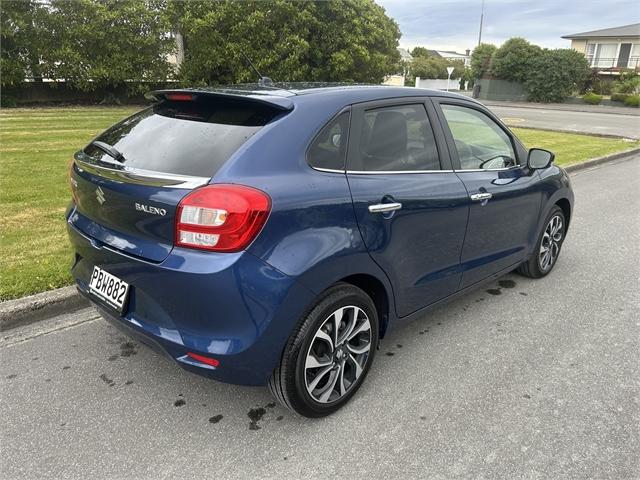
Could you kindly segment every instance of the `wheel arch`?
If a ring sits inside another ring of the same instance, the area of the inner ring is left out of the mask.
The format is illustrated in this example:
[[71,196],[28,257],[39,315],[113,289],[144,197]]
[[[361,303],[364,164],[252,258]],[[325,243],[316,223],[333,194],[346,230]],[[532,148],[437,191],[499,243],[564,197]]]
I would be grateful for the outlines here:
[[571,204],[567,198],[559,198],[554,204],[560,207],[562,211],[565,218],[565,232],[567,231],[571,220],[571,213],[572,215]]
[[389,322],[390,303],[388,293],[384,285],[379,279],[372,275],[368,274],[353,274],[339,280],[339,282],[351,284],[363,290],[372,300],[376,308],[379,320],[379,337],[383,338],[386,332]]

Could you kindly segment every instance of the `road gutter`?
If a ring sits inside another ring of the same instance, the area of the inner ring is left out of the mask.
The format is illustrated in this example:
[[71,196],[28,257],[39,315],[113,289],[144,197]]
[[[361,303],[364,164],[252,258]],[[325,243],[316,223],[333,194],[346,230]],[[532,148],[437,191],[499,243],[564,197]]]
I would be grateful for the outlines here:
[[13,328],[26,325],[43,320],[54,317],[60,314],[74,312],[83,308],[87,308],[90,304],[87,300],[78,293],[75,286],[70,286],[48,291],[25,297],[0,303],[0,333]]
[[[75,286],[69,286],[21,298],[0,303],[0,332],[27,325],[52,318],[62,314],[70,314],[90,306],[90,302],[79,294]],[[570,173],[580,171],[595,166],[640,154],[640,148],[635,148],[569,165],[562,167]]]

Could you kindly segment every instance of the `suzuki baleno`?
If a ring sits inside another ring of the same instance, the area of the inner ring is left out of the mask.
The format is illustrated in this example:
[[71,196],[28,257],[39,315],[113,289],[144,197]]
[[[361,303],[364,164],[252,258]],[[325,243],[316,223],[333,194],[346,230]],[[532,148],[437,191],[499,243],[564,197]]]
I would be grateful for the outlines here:
[[96,305],[103,316],[142,341],[164,352],[185,369],[222,381],[250,385],[266,385],[283,405],[304,416],[320,417],[339,409],[356,393],[371,367],[378,343],[391,326],[424,314],[427,308],[477,287],[480,283],[516,269],[531,278],[543,277],[554,268],[571,218],[573,196],[567,174],[553,163],[553,153],[539,149],[528,150],[488,109],[468,97],[408,87],[285,85],[156,91],[153,105],[111,127],[74,156],[70,176],[73,199],[66,217],[75,255],[72,272],[80,291]]

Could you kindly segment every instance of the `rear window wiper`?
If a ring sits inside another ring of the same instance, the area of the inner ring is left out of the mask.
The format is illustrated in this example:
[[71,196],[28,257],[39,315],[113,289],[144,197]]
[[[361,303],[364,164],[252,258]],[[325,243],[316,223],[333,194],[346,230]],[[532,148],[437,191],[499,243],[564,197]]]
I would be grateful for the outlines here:
[[95,140],[89,144],[96,147],[122,164],[125,160],[124,155],[112,146],[104,142]]

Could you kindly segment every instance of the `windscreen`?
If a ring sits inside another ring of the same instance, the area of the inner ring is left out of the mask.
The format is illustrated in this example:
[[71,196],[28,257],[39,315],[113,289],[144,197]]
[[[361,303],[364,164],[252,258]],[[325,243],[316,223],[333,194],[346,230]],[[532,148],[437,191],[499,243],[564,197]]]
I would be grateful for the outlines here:
[[[113,126],[96,139],[114,148],[123,155],[119,160],[125,166],[158,172],[205,177],[212,177],[237,149],[261,128],[282,112],[278,109],[255,102],[222,100],[214,98],[195,101],[173,102],[166,101],[144,110]],[[113,159],[105,156],[105,152],[94,145],[89,145],[84,150],[85,154],[95,159],[113,163]]]

